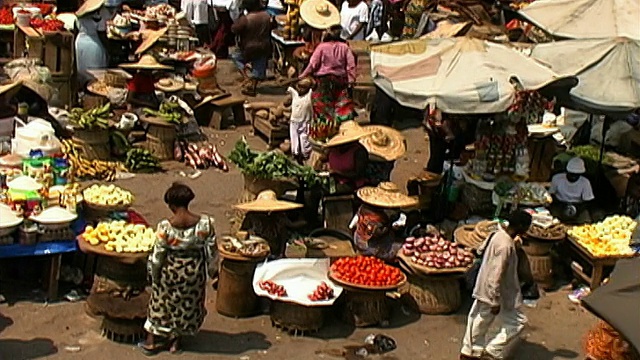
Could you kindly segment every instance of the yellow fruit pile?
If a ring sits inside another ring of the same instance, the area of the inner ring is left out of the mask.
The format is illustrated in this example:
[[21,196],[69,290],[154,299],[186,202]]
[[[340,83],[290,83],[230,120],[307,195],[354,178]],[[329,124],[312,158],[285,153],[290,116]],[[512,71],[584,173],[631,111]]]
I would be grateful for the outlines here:
[[98,185],[96,184],[84,190],[83,194],[84,200],[92,204],[105,205],[129,205],[133,202],[134,198],[131,192],[128,191],[113,185]]
[[625,216],[615,215],[606,218],[602,222],[573,227],[568,232],[569,235],[576,239],[577,242],[588,250],[592,254],[597,257],[630,255],[634,252],[629,246],[630,241],[637,224],[632,218]]
[[120,253],[127,253],[146,252],[150,251],[154,244],[156,237],[154,230],[144,225],[138,224],[130,224],[123,221],[112,221],[108,222],[100,222],[95,228],[88,225],[82,235],[83,239],[92,245],[96,245],[103,244],[106,251],[114,251]]

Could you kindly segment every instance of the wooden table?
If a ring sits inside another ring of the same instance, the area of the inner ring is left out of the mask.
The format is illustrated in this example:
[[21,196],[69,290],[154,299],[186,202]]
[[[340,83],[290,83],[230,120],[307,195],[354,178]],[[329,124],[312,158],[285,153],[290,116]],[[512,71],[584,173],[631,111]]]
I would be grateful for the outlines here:
[[293,54],[294,50],[301,46],[305,46],[303,41],[292,41],[286,40],[281,36],[273,32],[271,34],[272,42],[274,46],[273,56],[273,60],[276,72],[283,76],[287,76],[287,71],[291,64],[291,59],[293,58]]
[[[568,239],[572,252],[577,258],[571,263],[571,267],[575,275],[586,282],[590,287],[592,291],[599,287],[607,274],[608,274],[615,265],[618,260],[624,258],[633,256],[621,256],[595,257],[585,248],[581,245],[573,238],[569,235]],[[579,262],[587,265],[593,269],[588,275],[583,266]]]

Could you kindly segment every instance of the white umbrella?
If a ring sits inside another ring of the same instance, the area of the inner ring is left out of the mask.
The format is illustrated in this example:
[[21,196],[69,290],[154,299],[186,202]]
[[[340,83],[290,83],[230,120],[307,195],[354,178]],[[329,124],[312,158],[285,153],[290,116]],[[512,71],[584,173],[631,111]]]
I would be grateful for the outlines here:
[[640,40],[640,1],[636,0],[538,0],[518,12],[531,22],[549,33],[559,37],[579,39],[623,37]]
[[640,107],[640,40],[633,40],[626,38],[613,38],[609,39],[597,39],[569,40],[536,45],[532,51],[531,56],[549,65],[556,73],[577,76],[580,82],[570,93],[572,100],[583,107],[608,112],[622,112],[632,110]]
[[[432,104],[446,113],[493,113],[506,111],[513,101],[516,91],[510,80],[514,77],[527,90],[538,90],[563,78],[558,76],[549,68],[507,46],[472,38],[462,37],[442,39],[419,39],[371,47],[371,60],[372,76],[376,85],[404,106],[423,109]],[[576,84],[572,76],[567,76],[570,80],[571,85]]]

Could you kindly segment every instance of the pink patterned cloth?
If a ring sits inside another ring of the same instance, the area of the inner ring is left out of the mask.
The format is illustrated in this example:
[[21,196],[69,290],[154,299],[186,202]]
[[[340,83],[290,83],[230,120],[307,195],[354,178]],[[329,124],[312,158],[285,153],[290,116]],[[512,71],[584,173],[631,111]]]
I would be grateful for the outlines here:
[[331,41],[318,44],[312,55],[308,66],[300,76],[302,78],[312,75],[316,77],[327,75],[332,75],[340,77],[346,76],[351,84],[356,81],[356,61],[353,52],[347,43],[335,41]]

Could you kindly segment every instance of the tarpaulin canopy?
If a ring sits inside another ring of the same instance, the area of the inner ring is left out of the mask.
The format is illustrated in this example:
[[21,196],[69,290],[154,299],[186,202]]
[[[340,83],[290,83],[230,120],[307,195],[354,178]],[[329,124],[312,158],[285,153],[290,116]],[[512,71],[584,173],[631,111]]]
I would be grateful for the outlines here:
[[624,37],[640,40],[640,1],[636,0],[537,0],[530,5],[519,11],[521,15],[534,24],[551,34],[560,37],[578,39]]
[[626,339],[635,349],[640,351],[640,258],[636,257],[631,259],[623,259],[618,261],[611,275],[608,283],[598,288],[582,300],[583,306],[608,323]]
[[[531,52],[531,56],[540,61],[549,65],[558,74],[578,76],[579,84],[570,91],[571,100],[582,107],[594,112],[601,111],[620,112],[629,111],[640,107],[640,40],[634,40],[626,38],[612,38],[608,39],[590,39],[561,41],[536,45]],[[636,25],[640,28],[640,22]]]
[[551,84],[571,87],[578,83],[573,76],[561,77],[547,67],[508,46],[466,37],[441,39],[418,39],[371,47],[371,60],[372,76],[376,85],[402,105],[424,110],[430,104],[447,113],[470,114],[495,113],[506,111],[513,102],[516,90],[511,81],[515,79],[527,90],[537,90]]

